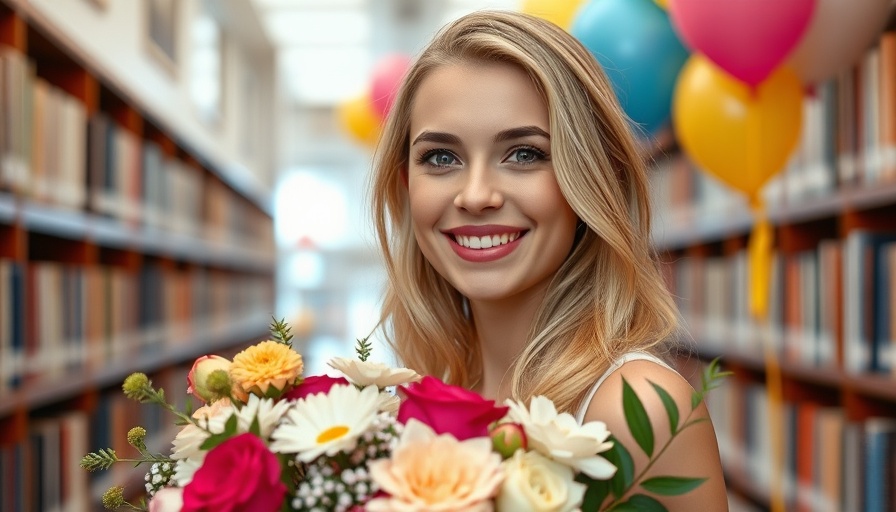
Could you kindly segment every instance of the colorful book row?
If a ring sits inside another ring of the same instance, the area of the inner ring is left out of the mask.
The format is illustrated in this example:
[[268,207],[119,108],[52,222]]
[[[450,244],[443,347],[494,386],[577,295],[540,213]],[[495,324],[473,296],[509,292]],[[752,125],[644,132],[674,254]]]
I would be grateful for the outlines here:
[[84,102],[37,75],[34,63],[25,55],[11,48],[0,47],[0,190],[7,190],[33,201],[75,211],[87,211],[116,219],[127,225],[199,237],[231,245],[273,248],[270,218],[221,182],[212,178],[200,168],[163,149],[160,144],[119,124],[112,115],[102,110],[87,112]]
[[0,260],[0,395],[33,381],[56,378],[80,369],[99,368],[108,362],[129,355],[152,354],[171,344],[183,342],[214,325],[226,325],[233,317],[256,318],[269,316],[273,308],[273,285],[267,276],[218,273],[201,269],[179,270],[148,263],[136,270],[103,266],[80,266],[46,262],[30,262],[25,264],[10,260]]
[[781,484],[788,510],[801,512],[889,512],[896,509],[896,418],[872,417],[859,421],[849,420],[842,408],[805,401],[783,403],[780,412],[780,423],[772,424],[768,392],[764,385],[743,383],[730,379],[724,385],[710,393],[707,402],[713,420],[727,474],[742,485],[747,482],[758,500],[768,502],[776,475],[773,431],[780,434],[782,447],[780,473],[783,477]]
[[837,367],[853,374],[873,373],[896,374],[896,233],[855,229],[842,240],[824,238],[815,249],[790,254],[774,253],[769,288],[769,310],[767,323],[761,324],[751,317],[749,310],[750,276],[746,249],[724,256],[700,257],[681,257],[670,263],[669,282],[691,335],[705,347],[716,352],[755,353],[767,344],[772,345],[784,361],[812,367]]

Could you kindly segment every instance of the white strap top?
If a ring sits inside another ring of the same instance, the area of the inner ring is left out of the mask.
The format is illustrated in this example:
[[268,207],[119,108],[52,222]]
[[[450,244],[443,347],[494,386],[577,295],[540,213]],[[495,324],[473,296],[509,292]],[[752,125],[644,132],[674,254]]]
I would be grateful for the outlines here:
[[610,366],[596,382],[591,388],[582,403],[576,415],[577,423],[581,425],[584,421],[585,415],[592,400],[597,391],[604,381],[614,372],[627,362],[638,360],[644,360],[653,362],[673,371],[676,371],[659,358],[651,354],[643,352],[631,352],[623,355],[613,362]]

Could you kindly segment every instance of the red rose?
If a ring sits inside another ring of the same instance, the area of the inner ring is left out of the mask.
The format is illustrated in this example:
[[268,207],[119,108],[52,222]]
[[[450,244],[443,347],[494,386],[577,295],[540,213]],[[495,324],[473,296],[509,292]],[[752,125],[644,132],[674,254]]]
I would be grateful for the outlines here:
[[332,377],[325,375],[319,376],[311,376],[304,378],[300,384],[283,395],[282,399],[299,399],[304,398],[309,395],[320,393],[328,393],[332,386],[339,384],[346,385],[350,384],[348,380],[342,377]]
[[427,376],[418,383],[400,388],[406,396],[399,409],[398,420],[404,424],[412,417],[428,425],[438,434],[449,433],[459,440],[488,436],[488,426],[506,415],[508,407],[496,407],[493,400],[486,400],[478,394],[459,387],[446,384],[435,378]]
[[280,481],[281,469],[277,456],[269,450],[256,435],[245,433],[226,440],[208,452],[202,465],[196,472],[191,482],[184,487],[182,512],[275,512],[280,511],[287,487]]

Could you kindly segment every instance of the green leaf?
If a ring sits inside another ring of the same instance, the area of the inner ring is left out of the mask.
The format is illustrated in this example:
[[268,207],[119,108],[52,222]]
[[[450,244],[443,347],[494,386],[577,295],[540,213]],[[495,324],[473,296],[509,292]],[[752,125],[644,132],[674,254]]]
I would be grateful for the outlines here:
[[253,434],[260,438],[262,437],[261,434],[260,424],[257,414],[253,419],[249,429],[249,433]]
[[236,414],[232,414],[228,419],[222,432],[218,434],[211,435],[200,445],[200,449],[207,451],[214,448],[233,436],[237,430],[237,418]]
[[653,429],[646,411],[642,403],[633,389],[623,377],[623,405],[625,417],[630,431],[636,442],[649,457],[652,457],[654,445]]
[[670,430],[673,434],[677,431],[679,420],[679,410],[674,400],[664,388],[653,382],[649,381],[652,386],[660,398],[666,410],[670,425]]
[[579,473],[576,477],[576,481],[585,484],[587,487],[583,499],[581,510],[599,510],[601,505],[610,493],[610,481],[593,479],[583,473]]
[[611,436],[610,440],[613,442],[613,447],[609,450],[603,453],[604,457],[618,469],[610,482],[610,488],[614,496],[621,497],[632,485],[634,481],[634,463],[630,454],[623,444]]
[[660,476],[647,479],[641,483],[641,487],[650,492],[661,495],[671,496],[684,494],[691,491],[699,486],[708,479],[704,478],[677,477],[665,476]]
[[636,494],[632,496],[626,501],[618,504],[609,510],[613,512],[668,512],[668,510],[665,506],[655,499],[645,495]]
[[696,409],[702,401],[703,399],[702,394],[696,391],[692,394],[691,399],[691,407],[692,409]]

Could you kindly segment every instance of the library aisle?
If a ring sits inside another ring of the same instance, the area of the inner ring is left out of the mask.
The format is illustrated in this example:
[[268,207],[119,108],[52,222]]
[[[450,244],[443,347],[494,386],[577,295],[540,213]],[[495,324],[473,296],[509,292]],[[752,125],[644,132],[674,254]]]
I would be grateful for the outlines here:
[[[88,473],[77,467],[82,455],[108,446],[128,454],[127,431],[137,423],[156,435],[148,440],[150,450],[167,451],[175,432],[169,416],[124,398],[119,385],[130,372],[142,371],[184,406],[187,373],[196,357],[212,353],[229,356],[267,335],[272,316],[290,321],[309,373],[324,373],[329,356],[350,356],[354,340],[368,335],[376,322],[383,275],[368,226],[366,182],[377,127],[373,118],[346,121],[380,57],[413,55],[443,22],[480,7],[519,9],[517,0],[0,0],[0,512],[100,510],[101,493],[112,485],[125,485],[135,496],[143,489],[144,468]],[[885,512],[896,510],[896,11],[891,0],[856,0],[855,5],[886,7],[860,56],[800,94],[800,138],[786,165],[760,190],[772,235],[766,321],[758,321],[750,314],[751,242],[758,216],[744,196],[702,169],[674,127],[658,132],[659,146],[651,151],[655,244],[685,327],[676,363],[683,376],[695,376],[716,356],[733,375],[707,398],[723,457],[732,512],[776,511]],[[374,350],[389,363],[389,350],[374,337]]]

